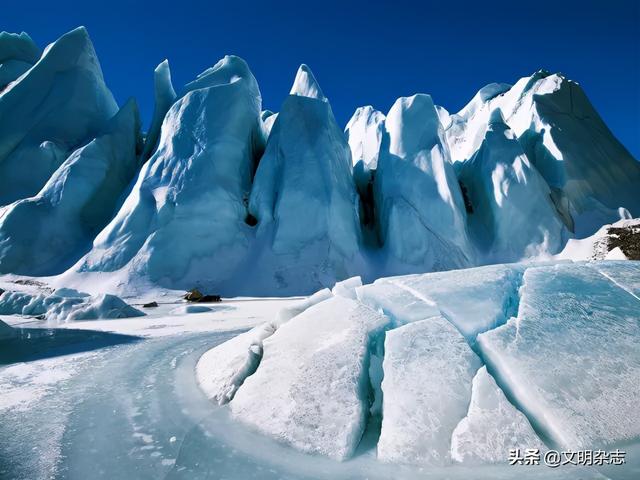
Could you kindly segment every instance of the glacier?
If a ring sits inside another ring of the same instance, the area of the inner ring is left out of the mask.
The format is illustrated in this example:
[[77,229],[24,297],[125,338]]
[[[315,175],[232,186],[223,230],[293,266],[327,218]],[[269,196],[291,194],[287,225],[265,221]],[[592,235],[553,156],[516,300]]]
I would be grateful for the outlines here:
[[456,162],[470,159],[479,149],[492,112],[499,107],[508,125],[514,132],[531,162],[537,169],[551,188],[555,205],[564,215],[570,229],[579,235],[589,234],[602,225],[619,219],[618,208],[624,207],[636,215],[640,205],[634,187],[640,180],[640,169],[637,161],[612,135],[589,101],[579,84],[560,75],[541,70],[528,77],[522,78],[512,86],[505,84],[491,84],[481,89],[467,106],[451,117],[451,126],[444,132],[451,146],[452,158]]
[[[244,477],[254,466],[267,477],[374,478],[556,476],[561,479],[614,477],[608,468],[504,471],[509,449],[628,449],[628,464],[619,469],[623,477],[634,478],[640,446],[636,383],[640,375],[640,266],[638,258],[640,164],[610,132],[577,82],[542,70],[511,84],[495,83],[483,87],[460,112],[450,112],[425,92],[398,98],[386,113],[371,105],[357,108],[343,130],[334,117],[330,98],[308,65],[302,63],[277,113],[264,106],[258,81],[243,58],[228,54],[184,86],[174,85],[168,59],[148,71],[153,81],[154,112],[148,125],[142,125],[135,98],[118,104],[109,89],[87,30],[81,26],[42,49],[26,34],[0,33],[0,398],[0,452],[37,448],[43,457],[24,464],[41,472],[50,464],[77,474],[117,453],[120,476],[139,466],[152,477],[223,474]],[[215,304],[187,304],[183,292],[194,288],[231,298]],[[0,476],[21,471],[13,455],[3,455]],[[106,436],[92,434],[98,424]],[[145,431],[153,423],[155,438]]]
[[398,272],[411,271],[447,270],[471,265],[475,254],[468,235],[462,194],[449,156],[449,152],[433,101],[429,95],[419,94],[412,97],[405,97],[396,101],[386,117],[384,137],[374,183],[374,196],[378,212],[380,241],[389,255],[388,261],[399,263]]
[[[371,105],[357,108],[343,131],[334,118],[330,102],[308,65],[301,65],[278,113],[263,108],[258,82],[243,59],[228,55],[181,89],[174,88],[167,59],[153,71],[154,112],[149,126],[120,127],[134,133],[117,141],[113,125],[134,116],[130,102],[119,108],[108,88],[87,30],[81,27],[64,35],[42,51],[27,34],[0,34],[0,117],[13,120],[0,122],[0,273],[46,276],[60,275],[60,285],[79,286],[96,283],[114,295],[151,287],[212,290],[227,295],[307,295],[357,275],[366,283],[388,276],[550,258],[562,252],[571,259],[582,253],[565,248],[594,234],[603,225],[640,215],[637,188],[640,184],[640,165],[608,130],[576,82],[542,70],[511,84],[497,83],[484,86],[459,113],[449,112],[424,93],[399,98],[385,114]],[[88,168],[96,168],[94,156],[102,158],[104,179],[86,178]],[[606,253],[612,258],[630,258],[621,249]],[[113,139],[112,152],[94,152]]]
[[[497,108],[491,112],[486,133],[480,146],[469,161],[457,164],[459,181],[467,190],[469,200],[475,211],[469,217],[469,225],[478,246],[483,249],[486,257],[499,256],[491,260],[496,263],[515,261],[533,253],[536,249],[546,251],[559,251],[568,236],[561,216],[552,202],[551,191],[535,167],[529,161],[515,135],[504,121],[501,110]],[[536,218],[537,222],[531,222],[530,218]]]
[[131,100],[109,121],[101,135],[71,154],[54,173],[38,194],[30,198],[19,200],[4,208],[0,216],[0,272],[28,275],[49,275],[62,273],[77,261],[82,250],[87,250],[93,239],[114,215],[120,198],[136,174],[138,167],[137,155],[141,145],[139,117],[135,101]]
[[[103,130],[118,108],[113,96],[106,86],[96,54],[85,28],[79,28],[64,35],[54,43],[47,47],[31,68],[6,86],[0,92],[0,118],[12,121],[0,121],[0,205],[5,205],[19,199],[35,195],[70,153],[92,139]],[[35,59],[37,50],[25,45],[31,41],[26,36],[9,37],[5,34],[1,46],[0,57],[19,58],[31,61]]]
[[[95,239],[91,251],[81,260],[76,268],[83,271],[114,271],[125,268],[133,276],[142,275],[168,286],[174,286],[177,281],[194,285],[225,280],[245,257],[249,243],[249,226],[245,224],[246,206],[257,143],[261,141],[259,126],[261,99],[257,84],[246,63],[238,57],[226,56],[187,86],[188,91],[172,105],[163,122],[158,150],[143,166],[128,196],[116,216]],[[183,232],[189,232],[188,241],[183,236]],[[225,258],[223,263],[215,259]]]
[[[341,130],[336,123],[328,101],[308,66],[302,64],[297,73],[289,97],[285,100],[271,129],[265,151],[256,170],[249,202],[249,211],[258,223],[256,235],[258,252],[256,262],[262,266],[257,272],[269,275],[263,282],[279,285],[281,293],[294,293],[300,283],[318,288],[348,277],[360,260],[360,231],[356,190],[352,180],[350,150]],[[271,266],[272,273],[263,266]]]
[[162,124],[167,113],[175,101],[177,96],[172,83],[170,69],[168,60],[164,60],[156,68],[154,72],[154,94],[155,104],[153,116],[145,139],[144,148],[141,156],[143,161],[148,159],[154,152],[158,145]]

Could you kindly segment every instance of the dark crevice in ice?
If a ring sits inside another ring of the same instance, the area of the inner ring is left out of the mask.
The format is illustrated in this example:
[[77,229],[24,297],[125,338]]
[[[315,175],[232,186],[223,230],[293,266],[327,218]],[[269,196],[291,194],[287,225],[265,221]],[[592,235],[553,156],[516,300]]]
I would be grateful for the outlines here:
[[[482,362],[486,367],[489,374],[495,381],[497,385],[514,408],[523,414],[536,434],[544,444],[550,447],[559,447],[551,440],[551,436],[541,424],[535,420],[535,416],[519,402],[516,394],[510,387],[508,381],[497,366],[492,362],[490,358],[486,357],[478,346],[477,342],[474,342],[473,348],[475,353],[479,356]],[[523,277],[526,270],[519,275],[520,281],[516,283],[509,297],[509,301],[505,302],[504,312],[505,322],[512,318],[517,318],[519,315],[519,309],[523,291],[527,287]]]
[[370,336],[367,347],[367,357],[365,361],[365,375],[362,400],[365,406],[365,427],[359,442],[354,451],[353,457],[364,455],[371,451],[375,450],[381,433],[382,417],[382,392],[381,385],[383,378],[384,345],[386,333],[392,326],[391,318],[383,330]]
[[382,242],[380,238],[377,217],[377,212],[374,193],[374,185],[376,170],[370,170],[365,167],[362,161],[359,161],[354,168],[354,180],[359,200],[359,216],[362,234],[365,245],[375,248],[380,247]]

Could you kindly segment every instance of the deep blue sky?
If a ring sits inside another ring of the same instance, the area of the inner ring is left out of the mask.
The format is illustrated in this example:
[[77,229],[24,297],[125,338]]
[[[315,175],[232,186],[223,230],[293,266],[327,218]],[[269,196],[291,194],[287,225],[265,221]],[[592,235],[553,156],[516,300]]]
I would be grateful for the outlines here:
[[493,81],[512,83],[540,68],[561,72],[580,83],[610,128],[636,158],[640,158],[640,3],[636,0],[577,1],[539,0],[533,2],[467,1],[315,1],[282,2],[259,0],[198,1],[184,0],[145,2],[126,0],[72,2],[68,0],[4,1],[0,13],[0,30],[27,31],[41,47],[80,24],[88,28],[101,62],[107,83],[121,104],[131,95],[138,99],[146,125],[153,109],[152,71],[164,57],[170,60],[176,90],[227,53],[239,54],[248,62],[260,84],[265,108],[277,111],[288,92],[299,63],[309,64],[329,99],[340,125],[344,125],[357,106],[371,104],[385,113],[397,97],[420,92],[432,94],[434,101],[455,113],[484,85]]

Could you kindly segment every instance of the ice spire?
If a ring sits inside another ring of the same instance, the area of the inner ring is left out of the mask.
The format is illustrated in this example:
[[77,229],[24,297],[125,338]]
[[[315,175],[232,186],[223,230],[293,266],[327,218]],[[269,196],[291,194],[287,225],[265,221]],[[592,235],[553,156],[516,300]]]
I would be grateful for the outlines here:
[[295,95],[312,98],[327,102],[327,98],[323,94],[321,89],[310,68],[303,63],[299,68],[293,85],[290,92],[290,95]]

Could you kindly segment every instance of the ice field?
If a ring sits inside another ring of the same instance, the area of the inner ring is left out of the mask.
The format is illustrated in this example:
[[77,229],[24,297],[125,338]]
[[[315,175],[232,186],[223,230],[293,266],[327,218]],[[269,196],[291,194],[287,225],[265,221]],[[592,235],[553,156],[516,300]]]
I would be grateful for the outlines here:
[[[640,373],[640,300],[637,295],[640,265],[629,261],[495,266],[441,273],[387,278],[366,286],[351,280],[310,298],[234,299],[203,305],[193,313],[174,291],[153,291],[160,305],[154,309],[139,306],[149,299],[127,298],[127,303],[147,315],[129,318],[60,321],[53,302],[49,319],[17,314],[2,316],[8,324],[0,341],[0,473],[7,478],[71,478],[123,478],[135,471],[137,478],[423,478],[426,473],[453,478],[529,478],[633,478],[639,473],[640,427],[637,423],[637,379]],[[627,452],[627,465],[594,468],[508,465],[508,450],[513,447],[547,449],[621,448]],[[36,298],[45,285],[23,285],[6,276],[0,284]],[[466,306],[485,297],[475,310]],[[393,309],[395,301],[405,308]]]

